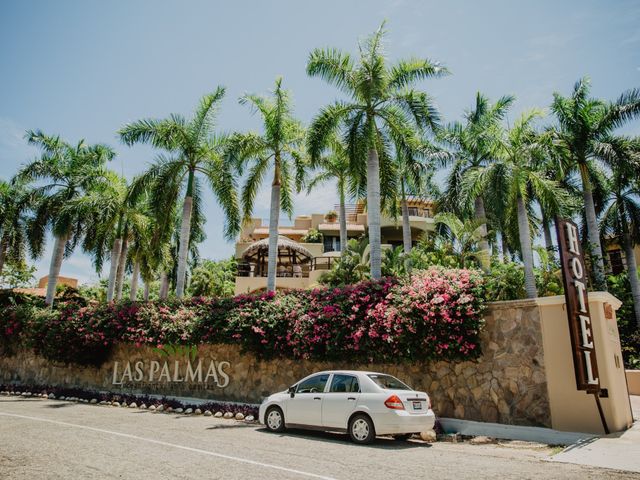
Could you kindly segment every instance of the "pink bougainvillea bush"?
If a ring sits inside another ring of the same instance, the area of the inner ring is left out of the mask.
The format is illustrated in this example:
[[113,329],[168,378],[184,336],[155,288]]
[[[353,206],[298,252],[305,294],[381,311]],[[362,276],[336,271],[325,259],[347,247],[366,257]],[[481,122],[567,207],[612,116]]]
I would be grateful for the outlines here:
[[478,271],[437,268],[415,272],[410,278],[389,278],[342,287],[236,296],[228,298],[194,298],[184,301],[82,305],[75,302],[61,303],[54,311],[32,305],[8,305],[0,310],[0,350],[7,354],[17,346],[25,346],[53,360],[98,365],[106,359],[116,343],[129,343],[137,346],[192,345],[211,343],[238,344],[246,351],[259,356],[351,361],[356,363],[435,359],[462,360],[479,356],[479,339],[485,294],[482,276]]

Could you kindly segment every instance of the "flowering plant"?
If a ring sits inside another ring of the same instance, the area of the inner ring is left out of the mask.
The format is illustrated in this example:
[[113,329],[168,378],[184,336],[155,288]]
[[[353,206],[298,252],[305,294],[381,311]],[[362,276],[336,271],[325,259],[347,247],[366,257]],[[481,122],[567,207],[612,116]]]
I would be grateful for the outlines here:
[[403,279],[391,277],[376,281],[366,281],[343,287],[256,294],[222,298],[196,297],[183,301],[83,305],[75,302],[59,303],[55,310],[32,306],[6,307],[0,311],[0,352],[11,353],[9,347],[26,346],[52,360],[99,365],[107,359],[115,343],[125,343],[162,349],[166,345],[191,345],[218,343],[238,344],[246,351],[261,357],[280,357],[358,362],[393,362],[405,360],[443,359],[454,360],[474,358],[479,354],[479,334],[481,329],[485,290],[480,271],[434,267]]

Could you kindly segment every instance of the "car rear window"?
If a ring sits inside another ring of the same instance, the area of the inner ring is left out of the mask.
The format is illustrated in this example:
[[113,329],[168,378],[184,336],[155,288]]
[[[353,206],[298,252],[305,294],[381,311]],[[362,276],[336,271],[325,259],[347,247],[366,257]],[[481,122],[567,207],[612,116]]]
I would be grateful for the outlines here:
[[397,390],[412,390],[411,388],[396,378],[390,375],[382,374],[368,374],[368,377],[372,379],[377,385],[384,389]]

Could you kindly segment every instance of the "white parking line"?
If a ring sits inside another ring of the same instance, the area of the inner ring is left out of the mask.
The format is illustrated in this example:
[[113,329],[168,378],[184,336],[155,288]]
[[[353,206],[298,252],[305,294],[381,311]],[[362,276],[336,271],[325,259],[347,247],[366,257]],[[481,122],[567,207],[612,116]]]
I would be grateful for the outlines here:
[[97,432],[132,439],[183,450],[238,462],[296,474],[306,477],[327,480],[336,480],[335,478],[275,465],[260,462],[244,458],[232,456],[214,452],[171,443],[124,433],[82,425],[59,421],[36,417],[0,412],[0,416],[12,417],[43,422]]

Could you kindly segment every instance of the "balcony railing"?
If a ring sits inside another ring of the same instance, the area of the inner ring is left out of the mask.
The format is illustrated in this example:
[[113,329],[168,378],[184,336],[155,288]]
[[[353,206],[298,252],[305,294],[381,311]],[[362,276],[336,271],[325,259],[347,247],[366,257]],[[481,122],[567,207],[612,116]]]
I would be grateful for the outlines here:
[[431,210],[426,208],[408,207],[408,214],[411,216],[416,216],[421,217],[428,218],[432,217]]
[[[277,267],[275,276],[285,278],[287,277],[292,278],[308,278],[311,267],[309,264],[299,264],[295,265],[281,265]],[[258,264],[246,262],[239,262],[237,266],[237,277],[267,277],[267,267],[265,264],[262,269]]]
[[[310,264],[284,265],[278,266],[276,270],[276,276],[284,278],[308,278],[311,271],[317,270],[324,271],[330,271],[338,257],[317,257],[312,260]],[[258,264],[246,262],[239,262],[237,265],[237,277],[267,277],[267,266],[264,264],[262,269]]]

